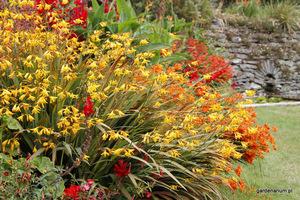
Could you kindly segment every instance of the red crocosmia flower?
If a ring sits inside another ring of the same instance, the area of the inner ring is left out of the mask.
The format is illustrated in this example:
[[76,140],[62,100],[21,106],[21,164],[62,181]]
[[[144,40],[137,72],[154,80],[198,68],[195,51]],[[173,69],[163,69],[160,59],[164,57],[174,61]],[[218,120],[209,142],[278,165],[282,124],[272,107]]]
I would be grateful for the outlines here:
[[160,173],[161,177],[165,177],[164,176],[161,169],[160,168]]
[[88,185],[93,186],[94,184],[94,180],[92,179],[88,179],[87,181]]
[[235,81],[231,86],[233,90],[235,89],[237,85]]
[[152,196],[150,192],[146,191],[145,191],[147,199],[148,198],[150,198]]
[[114,164],[115,167],[113,171],[114,171],[116,175],[120,178],[124,176],[127,176],[130,172],[130,166],[129,169],[126,168],[128,164],[126,161],[125,163],[123,159],[119,159],[118,162],[118,164]]
[[153,173],[152,174],[156,180],[157,178],[158,180],[158,175]]
[[64,194],[68,197],[70,197],[75,200],[79,200],[80,186],[75,185],[71,185],[70,188],[66,188],[64,192],[66,193]]
[[7,172],[1,172],[5,175],[3,176],[8,176],[10,174]]
[[198,73],[196,72],[192,73],[189,75],[190,80],[193,81],[197,81],[199,78],[200,77]]
[[89,95],[87,98],[87,101],[83,108],[83,109],[82,113],[86,114],[84,115],[88,117],[93,113],[95,113],[95,111],[93,109],[93,104],[90,100],[91,98]]

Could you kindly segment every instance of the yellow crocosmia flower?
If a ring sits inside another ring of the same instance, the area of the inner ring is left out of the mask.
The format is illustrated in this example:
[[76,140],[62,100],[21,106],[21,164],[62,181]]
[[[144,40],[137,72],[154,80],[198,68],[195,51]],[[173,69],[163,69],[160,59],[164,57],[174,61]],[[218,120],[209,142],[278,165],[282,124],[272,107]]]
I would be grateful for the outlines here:
[[26,120],[31,122],[35,120],[34,119],[30,114],[26,114]]
[[144,39],[140,41],[140,44],[143,45],[147,45],[149,42],[146,40]]
[[180,153],[178,151],[172,150],[167,151],[169,152],[172,157],[179,157]]
[[242,147],[246,149],[248,147],[248,143],[246,142],[241,142],[242,146]]
[[212,129],[211,128],[210,126],[206,126],[205,129],[206,132],[208,132]]
[[247,96],[253,96],[255,93],[255,91],[253,90],[246,90],[245,92]]
[[50,144],[48,142],[44,142],[43,145],[45,147],[46,147]]
[[38,132],[39,127],[35,127],[37,128],[29,129],[35,133],[39,133]]
[[107,140],[109,136],[109,135],[105,133],[104,135],[103,133],[102,140]]
[[120,149],[117,149],[112,151],[114,154],[115,155],[117,156],[121,154],[120,153],[124,151],[121,147]]
[[110,155],[106,150],[100,155],[103,156],[105,157]]
[[20,115],[22,116],[17,117],[18,120],[23,122],[23,116],[25,115]]
[[180,186],[176,185],[170,185],[171,189],[174,190],[178,190],[176,189]]
[[125,136],[125,138],[129,136],[129,134],[125,131],[120,131],[121,135],[123,135],[124,138]]
[[50,103],[54,103],[56,101],[57,97],[52,96],[48,97],[50,98]]
[[198,62],[196,61],[194,61],[190,63],[193,65],[196,66],[198,65]]
[[124,154],[124,156],[127,156],[128,157],[132,155],[132,152],[134,152],[134,149],[127,149]]
[[252,104],[254,102],[252,100],[248,99],[246,99],[246,104]]
[[102,22],[99,24],[103,27],[106,27],[107,23],[108,22]]
[[16,104],[15,104],[12,109],[13,112],[21,112],[20,106]]
[[235,159],[239,159],[244,155],[238,152],[234,152],[233,158],[234,157]]
[[112,112],[108,114],[108,118],[116,118],[118,116],[115,115],[113,111]]
[[84,21],[80,19],[77,19],[73,21],[75,22],[73,23],[78,24],[82,24]]
[[90,156],[84,155],[83,158],[83,160],[87,160],[91,157]]
[[149,77],[150,73],[149,71],[141,70],[141,75],[144,77]]
[[119,110],[115,110],[119,113],[118,114],[120,117],[126,115],[121,111]]
[[123,69],[117,68],[115,71],[115,75],[118,76],[122,75],[123,73]]
[[241,134],[236,132],[235,135],[235,139],[239,139],[243,137],[242,136]]
[[70,134],[67,129],[65,129],[60,132],[64,135],[70,135]]
[[212,76],[210,74],[206,74],[202,76],[204,77],[203,78],[206,80],[210,79]]
[[73,70],[67,65],[63,65],[61,69],[61,73],[67,72],[65,73],[70,72]]
[[34,154],[37,150],[36,147],[35,145],[32,151]]

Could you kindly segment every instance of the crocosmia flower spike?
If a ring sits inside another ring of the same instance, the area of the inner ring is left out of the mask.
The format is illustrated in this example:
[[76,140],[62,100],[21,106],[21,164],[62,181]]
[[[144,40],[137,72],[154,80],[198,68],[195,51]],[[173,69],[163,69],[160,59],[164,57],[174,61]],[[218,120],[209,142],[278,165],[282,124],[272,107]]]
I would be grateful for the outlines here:
[[95,111],[93,109],[93,104],[90,99],[92,98],[89,96],[87,97],[87,101],[83,108],[82,114],[83,112],[87,118],[88,117],[93,113],[95,113]]

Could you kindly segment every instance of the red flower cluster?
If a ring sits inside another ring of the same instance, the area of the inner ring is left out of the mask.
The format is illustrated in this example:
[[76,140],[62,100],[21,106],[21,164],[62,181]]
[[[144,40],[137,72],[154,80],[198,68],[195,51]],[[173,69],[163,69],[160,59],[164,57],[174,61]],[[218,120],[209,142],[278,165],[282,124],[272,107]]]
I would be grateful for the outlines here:
[[81,191],[80,186],[76,185],[71,185],[70,188],[66,188],[65,190],[65,194],[66,196],[71,198],[75,200],[79,200],[79,194]]
[[92,98],[89,96],[87,97],[87,101],[83,108],[82,114],[83,112],[87,118],[88,117],[93,113],[95,113],[95,111],[93,109],[93,104],[90,99]]
[[125,163],[123,159],[119,159],[118,162],[118,164],[114,164],[115,167],[113,171],[114,171],[116,175],[120,178],[124,176],[127,176],[130,172],[131,165],[130,167],[129,165],[129,169],[126,168],[128,164],[126,161]]
[[[104,0],[103,2],[105,5],[104,13],[108,13],[113,10],[112,8],[110,9],[109,10],[110,6],[108,2],[108,0]],[[119,15],[118,11],[117,10],[117,6],[118,5],[114,4],[114,9],[117,15]],[[119,17],[117,17],[117,22],[119,19]]]
[[[59,18],[63,19],[71,25],[71,27],[77,26],[81,26],[83,28],[87,28],[87,17],[88,13],[86,9],[84,9],[86,6],[86,2],[85,4],[83,0],[76,0],[74,1],[75,7],[71,9],[68,8],[70,7],[69,3],[63,5],[63,1],[57,0],[35,0],[36,4],[35,8],[40,15],[43,19],[47,19],[44,23],[45,26],[47,21],[47,27],[52,29],[52,25],[56,24],[56,22],[52,21],[54,16],[58,14]],[[78,19],[79,19],[83,21],[81,24],[77,24],[74,22]],[[49,10],[44,8],[46,4],[47,4],[51,6]],[[74,32],[71,37],[77,36]]]
[[[88,183],[81,186],[75,185],[71,185],[70,188],[66,188],[64,192],[65,192],[63,198],[68,197],[69,197],[74,200],[84,200],[88,199],[89,200],[95,200],[97,199],[93,196],[89,196],[91,197],[86,198],[86,196],[91,194],[91,192],[89,191],[92,185],[93,187],[94,183],[94,180],[90,179],[88,179],[87,182]],[[103,197],[101,196],[102,192],[103,191],[97,188],[96,188],[94,189],[98,190],[98,193],[97,198],[99,194],[99,198],[102,200],[103,200]]]
[[[184,45],[184,49],[180,52],[186,53],[193,56],[194,60],[185,61],[181,61],[185,68],[184,72],[190,72],[189,77],[191,81],[196,81],[200,78],[199,74],[212,74],[212,77],[208,80],[206,80],[206,83],[210,83],[212,81],[219,82],[224,81],[228,81],[232,76],[233,72],[231,68],[225,60],[216,55],[210,55],[208,52],[208,48],[205,43],[200,43],[197,39],[189,38]],[[180,40],[175,41],[173,48],[173,52],[177,52],[182,44]]]

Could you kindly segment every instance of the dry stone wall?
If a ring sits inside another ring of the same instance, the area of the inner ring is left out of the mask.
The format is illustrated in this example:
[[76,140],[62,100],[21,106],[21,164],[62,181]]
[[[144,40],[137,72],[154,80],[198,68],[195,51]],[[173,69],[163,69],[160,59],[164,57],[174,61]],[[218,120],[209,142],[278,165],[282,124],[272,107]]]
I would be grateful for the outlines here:
[[270,33],[262,31],[257,31],[243,27],[222,26],[215,21],[214,22],[211,29],[207,32],[207,36],[217,41],[216,48],[222,50],[220,54],[229,60],[235,72],[232,81],[237,83],[237,89],[244,90],[252,89],[257,90],[259,94],[270,94],[295,95],[300,94],[300,31],[292,34],[277,32]]

